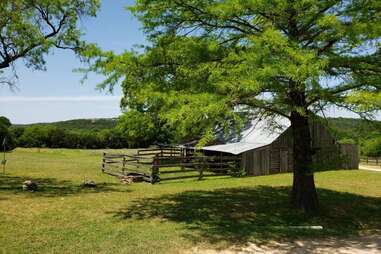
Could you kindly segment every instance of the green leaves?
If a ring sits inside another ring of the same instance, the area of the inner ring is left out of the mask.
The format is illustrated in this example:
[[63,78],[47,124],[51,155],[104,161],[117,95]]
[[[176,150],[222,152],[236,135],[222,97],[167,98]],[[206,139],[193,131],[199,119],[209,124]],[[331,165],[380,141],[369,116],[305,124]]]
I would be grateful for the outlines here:
[[347,104],[355,106],[356,110],[360,112],[369,112],[380,111],[381,109],[381,91],[375,92],[377,91],[369,92],[365,91],[361,91],[359,92],[354,92],[348,95],[349,96],[345,99]]
[[21,0],[3,0],[0,4],[0,69],[8,68],[15,61],[20,58],[24,59],[27,66],[36,69],[45,69],[45,61],[44,56],[54,47],[65,49],[72,49],[78,53],[84,48],[85,44],[81,39],[82,32],[77,27],[78,19],[84,16],[95,16],[100,4],[99,0],[54,0],[50,1],[44,0],[29,1]]
[[379,98],[371,94],[380,89],[381,58],[380,49],[375,43],[381,36],[381,5],[376,1],[304,0],[300,1],[230,0],[223,1],[211,0],[186,0],[164,1],[137,0],[135,5],[130,9],[142,22],[151,44],[139,53],[132,51],[117,55],[95,49],[85,56],[93,63],[89,70],[104,74],[107,78],[100,87],[111,88],[121,80],[124,94],[122,104],[124,108],[156,117],[161,124],[175,133],[173,139],[180,140],[204,137],[203,142],[211,142],[210,133],[225,132],[231,134],[253,118],[272,118],[276,116],[289,117],[292,110],[306,116],[311,112],[317,113],[332,105],[343,107],[357,112],[377,109]]

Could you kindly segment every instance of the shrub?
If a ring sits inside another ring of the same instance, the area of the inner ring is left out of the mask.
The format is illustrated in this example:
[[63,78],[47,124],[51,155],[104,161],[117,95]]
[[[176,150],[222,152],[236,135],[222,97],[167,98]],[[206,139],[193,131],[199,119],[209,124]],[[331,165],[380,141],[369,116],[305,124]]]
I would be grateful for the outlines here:
[[381,156],[381,136],[377,136],[363,142],[362,147],[362,154],[366,156],[377,157]]

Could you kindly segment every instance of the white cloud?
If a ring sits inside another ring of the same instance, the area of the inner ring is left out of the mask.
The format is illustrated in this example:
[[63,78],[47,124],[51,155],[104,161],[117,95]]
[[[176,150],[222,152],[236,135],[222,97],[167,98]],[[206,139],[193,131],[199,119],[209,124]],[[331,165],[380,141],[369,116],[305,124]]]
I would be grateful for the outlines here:
[[122,96],[64,96],[58,97],[60,96],[54,97],[56,96],[38,97],[34,97],[14,96],[7,96],[3,97],[0,97],[0,102],[89,102],[110,101],[120,101],[121,97]]

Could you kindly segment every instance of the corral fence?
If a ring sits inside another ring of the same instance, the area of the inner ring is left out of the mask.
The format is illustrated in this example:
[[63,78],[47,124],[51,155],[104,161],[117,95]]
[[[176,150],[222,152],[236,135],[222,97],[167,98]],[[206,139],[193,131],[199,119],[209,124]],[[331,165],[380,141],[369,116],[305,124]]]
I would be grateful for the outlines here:
[[138,176],[144,180],[153,184],[159,181],[192,178],[197,178],[201,180],[203,177],[208,176],[234,175],[240,170],[241,157],[233,156],[209,156],[199,155],[194,149],[170,147],[138,150],[137,154],[133,155],[121,154],[104,153],[102,161],[102,172],[121,178],[128,177]]
[[360,163],[364,164],[371,165],[381,166],[381,157],[375,157],[361,156],[360,159]]

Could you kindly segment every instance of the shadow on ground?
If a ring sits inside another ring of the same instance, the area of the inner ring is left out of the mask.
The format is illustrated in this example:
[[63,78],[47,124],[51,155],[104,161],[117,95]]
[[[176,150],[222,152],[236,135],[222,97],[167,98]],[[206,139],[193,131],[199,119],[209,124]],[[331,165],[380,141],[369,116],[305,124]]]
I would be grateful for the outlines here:
[[[82,187],[80,183],[75,183],[70,181],[62,180],[58,180],[54,178],[37,178],[13,176],[0,175],[0,193],[10,193],[15,194],[22,193],[26,194],[30,193],[30,197],[55,197],[87,193],[110,192],[125,192],[129,191],[125,188],[120,188],[121,184],[107,183],[98,183],[96,188],[86,188]],[[25,191],[22,188],[22,183],[26,180],[31,180],[38,183],[38,190],[33,192]]]
[[[182,223],[189,233],[186,237],[196,243],[200,241],[207,241],[211,243],[216,243],[222,241],[231,244],[240,244],[255,240],[263,242],[279,239],[292,239],[309,236],[343,236],[356,235],[365,230],[381,230],[381,198],[366,197],[347,193],[343,193],[319,188],[319,193],[322,206],[320,216],[312,217],[291,209],[288,203],[288,194],[290,190],[288,187],[277,187],[259,186],[251,188],[238,188],[220,189],[212,191],[188,191],[177,194],[167,195],[156,198],[142,199],[121,210],[112,212],[114,216],[123,220],[136,219],[144,220],[157,219]],[[300,229],[293,226],[306,226],[317,225],[324,226],[323,230]]]

